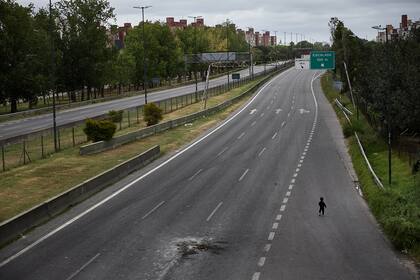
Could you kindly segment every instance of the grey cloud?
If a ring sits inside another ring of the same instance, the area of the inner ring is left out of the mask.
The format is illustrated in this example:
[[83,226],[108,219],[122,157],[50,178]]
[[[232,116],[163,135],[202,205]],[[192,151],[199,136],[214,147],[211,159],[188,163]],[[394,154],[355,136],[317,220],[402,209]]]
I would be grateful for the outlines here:
[[[420,5],[418,0],[335,0],[301,0],[297,1],[289,0],[264,0],[254,1],[232,0],[228,1],[210,0],[193,1],[189,0],[163,0],[159,1],[153,0],[136,1],[132,0],[110,0],[111,6],[115,7],[118,25],[127,22],[136,23],[140,21],[140,13],[131,7],[139,5],[152,5],[153,7],[147,10],[146,17],[152,20],[164,20],[168,16],[172,16],[177,19],[186,17],[190,15],[203,15],[207,24],[212,25],[219,23],[228,18],[242,28],[252,26],[259,30],[265,29],[273,31],[277,29],[279,38],[283,40],[284,32],[305,34],[307,38],[311,37],[321,41],[329,41],[328,21],[332,17],[338,17],[360,37],[371,39],[376,35],[376,31],[370,28],[374,25],[390,23],[397,27],[399,23],[401,14],[408,14],[411,19],[418,20],[420,15]],[[36,0],[36,6],[46,5],[48,0]],[[20,3],[27,4],[29,0],[19,0]],[[286,40],[290,41],[290,34]]]

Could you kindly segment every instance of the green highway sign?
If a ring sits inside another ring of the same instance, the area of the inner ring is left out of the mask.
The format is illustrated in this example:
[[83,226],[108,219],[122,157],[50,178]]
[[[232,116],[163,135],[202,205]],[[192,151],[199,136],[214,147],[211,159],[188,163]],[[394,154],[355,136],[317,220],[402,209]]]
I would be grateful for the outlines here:
[[334,69],[335,67],[335,52],[333,51],[312,51],[310,55],[310,69]]

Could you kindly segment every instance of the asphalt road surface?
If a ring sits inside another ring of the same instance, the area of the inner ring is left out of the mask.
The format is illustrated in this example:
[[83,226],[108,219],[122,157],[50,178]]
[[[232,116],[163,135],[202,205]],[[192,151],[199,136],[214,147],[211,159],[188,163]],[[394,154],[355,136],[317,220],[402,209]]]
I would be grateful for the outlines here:
[[[340,138],[336,134],[338,123],[331,120],[331,108],[320,92],[319,78],[312,81],[321,72],[303,71],[291,69],[274,78],[243,107],[224,122],[175,154],[161,159],[73,209],[0,251],[0,279],[66,279],[151,279],[207,280],[330,279],[413,279],[382,234],[354,185],[340,155]],[[327,207],[325,216],[318,216],[319,196],[324,196]]]
[[[94,104],[74,108],[60,111],[57,112],[56,121],[58,126],[94,117],[105,114],[111,110],[121,110],[138,106],[144,104],[144,95],[140,95],[138,96],[130,97]],[[52,117],[52,113],[48,113],[33,117],[0,123],[0,140],[4,140],[10,138],[51,128],[53,124]],[[191,84],[185,86],[173,88],[165,90],[148,93],[148,101],[151,102],[162,100],[195,92],[195,84]],[[211,80],[208,87],[215,87],[223,84],[227,84],[227,76],[225,75]],[[264,66],[259,65],[254,67],[254,73],[256,74],[264,71]],[[237,72],[243,77],[249,76],[249,69],[245,69]],[[204,89],[204,82],[200,82],[198,85],[198,90]],[[266,71],[275,67],[272,65],[267,65]],[[283,62],[278,63],[282,64]]]

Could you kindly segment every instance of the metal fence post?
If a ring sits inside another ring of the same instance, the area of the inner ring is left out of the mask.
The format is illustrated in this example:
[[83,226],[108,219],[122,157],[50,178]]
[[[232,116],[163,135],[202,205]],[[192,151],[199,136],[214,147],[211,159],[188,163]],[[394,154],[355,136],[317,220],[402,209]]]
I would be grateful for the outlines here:
[[139,108],[137,105],[136,110],[137,124],[139,124]]
[[45,157],[44,152],[44,138],[42,134],[41,137],[41,157],[44,158]]
[[128,108],[127,112],[128,122],[128,127],[132,126],[131,125],[130,120],[130,111]]
[[5,148],[3,144],[2,147],[2,167],[3,173],[6,169],[5,162]]
[[73,126],[72,128],[72,139],[73,147],[75,147],[75,130]]
[[26,143],[24,139],[23,144],[23,163],[25,166],[26,162]]
[[58,149],[61,150],[61,139],[60,134],[60,130],[58,127],[57,131],[58,143]]

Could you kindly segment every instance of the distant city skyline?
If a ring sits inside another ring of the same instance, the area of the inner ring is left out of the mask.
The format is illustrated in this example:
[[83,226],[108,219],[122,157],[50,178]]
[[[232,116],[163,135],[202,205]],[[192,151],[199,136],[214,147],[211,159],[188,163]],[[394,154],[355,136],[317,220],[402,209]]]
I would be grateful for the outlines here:
[[[331,17],[337,17],[360,38],[374,40],[377,34],[371,27],[379,24],[383,26],[387,24],[398,26],[402,14],[407,14],[409,18],[417,21],[420,17],[420,5],[417,0],[384,0],[379,4],[374,0],[354,0],[350,1],[340,0],[335,1],[327,0],[314,1],[308,0],[302,0],[297,2],[280,0],[261,0],[256,4],[245,1],[235,0],[218,4],[217,0],[189,1],[185,0],[173,1],[164,0],[159,2],[155,1],[109,0],[111,6],[115,8],[116,22],[111,24],[123,25],[126,21],[136,25],[141,19],[140,12],[131,7],[141,5],[151,5],[152,7],[145,12],[147,20],[165,22],[167,17],[173,17],[177,20],[186,18],[190,24],[193,20],[187,16],[204,16],[206,25],[213,26],[223,22],[227,19],[235,23],[237,27],[245,30],[249,27],[253,27],[256,31],[268,30],[272,33],[277,30],[278,40],[284,41],[284,32],[288,32],[286,42],[290,42],[290,33],[293,32],[293,42],[296,38],[296,33],[305,35],[306,39],[312,38],[316,41],[329,42],[330,36],[328,26],[328,22]],[[17,0],[19,4],[27,5],[33,1],[36,8],[44,7],[48,4],[48,0]]]

